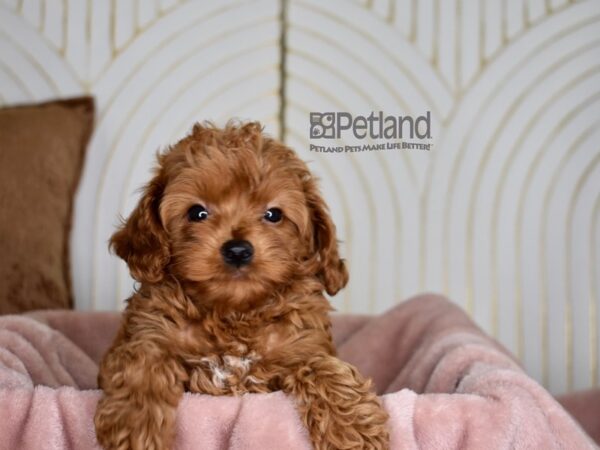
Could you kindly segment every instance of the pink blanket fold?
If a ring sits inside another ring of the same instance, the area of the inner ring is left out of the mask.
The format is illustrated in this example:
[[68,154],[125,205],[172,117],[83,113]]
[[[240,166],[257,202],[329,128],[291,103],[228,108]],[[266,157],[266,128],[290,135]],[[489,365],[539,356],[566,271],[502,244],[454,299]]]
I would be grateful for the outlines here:
[[[390,415],[391,448],[396,449],[462,449],[466,448],[499,449],[571,449],[598,448],[580,426],[552,396],[524,373],[517,363],[503,348],[477,328],[460,309],[439,296],[422,294],[377,317],[334,316],[334,334],[340,357],[356,365],[364,374],[372,377]],[[119,314],[54,311],[21,316],[0,316],[0,449],[30,449],[97,448],[92,417],[101,392],[95,390],[98,362],[118,327]],[[178,409],[176,449],[311,449],[308,436],[295,410],[293,400],[280,392],[269,394],[253,394],[240,397],[215,397],[186,393]],[[600,405],[593,407],[585,399],[599,396],[596,391],[582,397],[568,399],[562,402],[585,415],[585,424],[592,433],[600,430]]]

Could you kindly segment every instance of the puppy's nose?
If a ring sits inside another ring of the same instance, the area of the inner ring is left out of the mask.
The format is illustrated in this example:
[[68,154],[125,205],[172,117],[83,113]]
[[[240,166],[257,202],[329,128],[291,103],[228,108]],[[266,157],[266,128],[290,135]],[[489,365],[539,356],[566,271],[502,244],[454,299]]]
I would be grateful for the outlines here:
[[237,267],[249,264],[252,259],[254,251],[252,244],[245,240],[230,240],[225,242],[221,248],[221,253],[225,262],[230,265]]

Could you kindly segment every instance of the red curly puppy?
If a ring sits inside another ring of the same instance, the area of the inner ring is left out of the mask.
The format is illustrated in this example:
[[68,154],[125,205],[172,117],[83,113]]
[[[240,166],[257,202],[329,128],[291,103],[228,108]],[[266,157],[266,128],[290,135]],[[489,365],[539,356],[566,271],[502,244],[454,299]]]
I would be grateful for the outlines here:
[[387,416],[367,381],[350,365],[336,358],[330,330],[329,304],[322,292],[333,295],[347,284],[348,273],[338,253],[335,229],[309,170],[291,149],[263,135],[260,124],[252,123],[218,129],[210,125],[196,125],[192,133],[158,158],[159,166],[135,210],[111,240],[111,246],[128,265],[133,277],[141,284],[128,302],[119,334],[100,366],[99,385],[105,391],[94,416],[98,440],[106,449],[173,449],[177,405],[185,391],[221,395],[234,395],[282,390],[294,396],[316,449],[382,449],[388,447]]

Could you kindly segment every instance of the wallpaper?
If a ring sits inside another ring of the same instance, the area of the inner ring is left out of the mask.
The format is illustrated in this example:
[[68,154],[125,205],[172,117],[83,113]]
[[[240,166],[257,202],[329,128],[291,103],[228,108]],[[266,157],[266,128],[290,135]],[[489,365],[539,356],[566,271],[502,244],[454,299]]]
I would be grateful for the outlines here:
[[[242,1],[82,0],[0,0],[0,103],[11,104],[89,93],[97,98],[98,117],[77,199],[72,240],[72,270],[77,306],[82,309],[119,309],[133,286],[124,264],[108,253],[107,241],[121,215],[127,215],[137,201],[140,186],[147,180],[157,152],[184,135],[195,121],[209,119],[221,124],[231,117],[260,120],[269,132],[295,148],[321,180],[351,272],[350,286],[331,300],[339,312],[377,313],[421,291],[444,293],[467,310],[479,324],[520,357],[527,371],[556,393],[598,385],[600,350],[599,321],[600,291],[600,0],[414,0],[364,1],[270,0]],[[431,115],[431,148],[345,153],[311,152],[309,113],[333,111],[357,114]]]

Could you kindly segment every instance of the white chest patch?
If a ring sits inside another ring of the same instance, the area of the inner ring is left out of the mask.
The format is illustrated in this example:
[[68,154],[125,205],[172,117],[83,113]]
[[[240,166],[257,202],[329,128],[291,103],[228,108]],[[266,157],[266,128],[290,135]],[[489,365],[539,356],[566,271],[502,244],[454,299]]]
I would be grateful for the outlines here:
[[212,383],[219,388],[223,388],[231,383],[234,379],[238,382],[250,381],[254,383],[254,377],[248,375],[254,362],[259,358],[255,355],[251,355],[241,356],[225,355],[220,358],[216,357],[205,357],[201,359],[201,362],[207,365],[212,377]]

